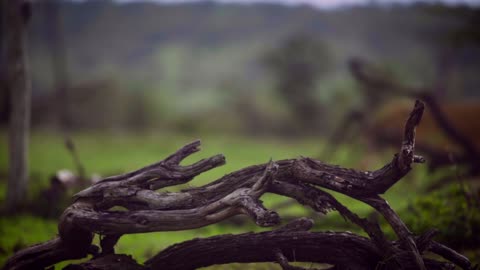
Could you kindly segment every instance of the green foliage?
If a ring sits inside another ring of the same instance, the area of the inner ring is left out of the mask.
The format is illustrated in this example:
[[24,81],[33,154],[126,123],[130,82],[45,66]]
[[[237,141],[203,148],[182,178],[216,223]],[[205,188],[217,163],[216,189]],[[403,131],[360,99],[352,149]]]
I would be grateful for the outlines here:
[[0,265],[2,265],[5,261],[13,252],[37,243],[46,241],[54,238],[57,232],[57,224],[55,220],[45,220],[45,219],[28,215],[18,215],[20,216],[8,217],[0,217]]
[[[202,151],[184,160],[184,165],[215,154],[224,153],[228,164],[202,174],[190,183],[182,186],[168,188],[169,191],[177,191],[188,186],[199,186],[210,182],[226,174],[250,165],[266,162],[271,158],[275,160],[302,156],[313,156],[330,163],[367,170],[379,168],[393,156],[390,151],[373,153],[360,144],[339,146],[335,152],[322,157],[317,157],[323,146],[322,141],[317,138],[297,140],[284,140],[268,138],[223,137],[204,134],[200,136],[202,140]],[[97,173],[106,176],[133,170],[162,159],[195,137],[185,135],[160,133],[152,134],[98,133],[83,133],[73,136],[80,158],[84,164],[88,174]],[[451,198],[453,193],[439,194],[436,200],[423,202],[423,196],[417,193],[426,183],[425,179],[430,179],[425,166],[419,165],[404,179],[391,188],[384,196],[392,206],[416,233],[420,233],[429,227],[444,228],[445,238],[467,237],[454,232],[457,228],[462,233],[469,231],[459,222],[453,227],[449,228],[453,216],[467,210],[461,196]],[[195,230],[126,235],[122,237],[117,247],[118,252],[131,254],[140,262],[172,244],[198,237],[205,237],[222,234],[267,230],[269,228],[259,228],[246,217],[239,226],[228,221]],[[53,133],[33,132],[31,140],[30,162],[31,168],[30,195],[32,199],[48,185],[49,177],[59,169],[75,169],[72,160],[64,146],[62,137]],[[57,220],[43,219],[22,214],[14,217],[0,217],[0,265],[17,248],[48,240],[55,237]],[[336,212],[332,212],[325,216],[316,214],[297,204],[279,210],[280,216],[292,218],[307,216],[315,219],[315,230],[347,230],[357,233],[362,233],[358,227],[345,220]],[[368,216],[372,209],[365,204],[337,193],[331,192],[336,198],[354,212],[363,217]],[[7,164],[7,151],[0,151],[0,202],[5,192]],[[262,198],[266,207],[273,209],[284,202],[285,198],[266,193]],[[477,219],[476,223],[471,223],[469,235],[475,240],[475,226],[479,228],[478,213],[467,212]],[[5,132],[0,132],[0,149],[7,149]],[[255,265],[256,269],[280,269],[272,264]],[[420,205],[424,210],[418,213],[409,209],[409,204],[416,209]],[[241,269],[246,265],[233,265],[231,269]],[[442,213],[438,211],[439,205],[443,205]],[[211,269],[225,269],[220,266]]]
[[475,194],[469,199],[470,194],[457,184],[454,184],[446,188],[417,198],[405,209],[400,214],[407,225],[417,234],[424,232],[428,229],[435,228],[441,232],[435,239],[452,247],[463,249],[468,248],[477,247],[480,242],[480,214],[479,193]]
[[315,98],[316,86],[317,81],[326,71],[330,64],[331,60],[325,44],[307,35],[295,35],[290,37],[282,43],[280,47],[274,49],[266,53],[264,63],[274,76],[277,90],[283,98],[285,103],[296,116],[295,122],[300,123],[300,128],[307,130],[315,130],[319,123],[324,122],[319,117],[321,111]]

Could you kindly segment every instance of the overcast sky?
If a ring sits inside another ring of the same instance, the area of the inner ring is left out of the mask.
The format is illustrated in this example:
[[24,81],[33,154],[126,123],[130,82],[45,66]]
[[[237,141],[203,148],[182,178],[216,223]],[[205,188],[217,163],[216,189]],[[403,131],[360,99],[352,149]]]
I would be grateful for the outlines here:
[[[404,3],[419,2],[418,0],[212,0],[216,2],[231,3],[253,3],[257,2],[276,3],[281,3],[289,5],[307,4],[318,7],[323,8],[332,8],[339,7],[347,5],[359,5],[371,3],[385,4],[392,3]],[[480,0],[422,0],[421,2],[429,2],[433,3],[440,2],[451,4],[453,5],[458,4],[467,4],[471,5],[480,6]],[[165,3],[177,3],[192,2],[203,1],[201,0],[149,0],[149,1]],[[122,2],[133,2],[136,0],[116,0]]]

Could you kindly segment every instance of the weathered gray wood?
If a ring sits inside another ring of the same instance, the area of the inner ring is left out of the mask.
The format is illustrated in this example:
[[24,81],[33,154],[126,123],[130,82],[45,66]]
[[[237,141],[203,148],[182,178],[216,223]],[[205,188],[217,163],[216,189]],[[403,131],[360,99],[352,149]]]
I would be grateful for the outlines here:
[[277,262],[276,253],[279,249],[288,261],[292,261],[325,263],[344,266],[348,269],[375,269],[376,265],[381,259],[381,253],[373,243],[366,238],[349,233],[306,232],[302,231],[288,231],[280,232],[273,231],[261,233],[249,233],[237,235],[224,235],[201,239],[190,240],[167,248],[149,260],[144,264],[152,269],[195,269],[216,264],[256,262]]
[[118,255],[110,254],[105,256],[95,258],[87,262],[79,264],[71,264],[62,269],[66,270],[146,270],[147,268],[138,264],[131,256],[123,255]]
[[[86,257],[88,254],[89,249],[75,249],[67,246],[63,240],[58,237],[54,239],[40,244],[32,246],[27,249],[21,250],[14,254],[8,261],[2,269],[13,269],[17,270],[24,269],[26,270],[31,269],[42,269],[47,266],[52,265],[60,261],[76,259],[80,259]],[[90,239],[85,239],[92,241],[91,237]]]
[[5,36],[4,40],[5,44],[5,54],[7,69],[6,76],[6,86],[10,96],[9,132],[8,136],[9,140],[9,169],[6,202],[7,212],[14,212],[25,201],[26,197],[28,181],[28,145],[30,118],[31,87],[28,72],[26,41],[26,25],[29,19],[31,10],[29,4],[19,0],[11,0],[1,2],[5,20],[3,24]]
[[[411,170],[412,163],[423,162],[422,158],[414,154],[415,131],[423,112],[423,104],[417,101],[405,127],[404,139],[399,153],[395,155],[392,161],[380,169],[372,172],[364,172],[328,164],[309,158],[287,159],[248,167],[227,175],[204,186],[171,193],[156,190],[164,187],[188,182],[199,174],[225,163],[225,158],[220,154],[183,167],[180,162],[193,153],[199,151],[200,142],[195,140],[164,160],[132,172],[107,178],[75,195],[75,202],[64,211],[59,223],[60,245],[71,253],[57,253],[58,246],[46,244],[28,248],[11,257],[4,269],[25,269],[32,265],[44,267],[92,251],[91,242],[94,233],[105,235],[102,241],[102,256],[113,255],[115,243],[122,234],[158,231],[170,231],[197,228],[218,222],[234,215],[242,214],[249,215],[259,226],[272,226],[279,223],[279,216],[274,212],[264,208],[259,198],[266,192],[273,193],[292,198],[301,204],[323,213],[334,210],[362,228],[369,235],[370,239],[347,233],[317,233],[305,232],[313,225],[307,220],[297,221],[289,226],[259,234],[227,235],[190,241],[170,247],[147,262],[147,266],[157,269],[187,269],[221,263],[279,261],[305,261],[331,263],[335,265],[333,269],[425,269],[449,269],[447,264],[423,258],[422,253],[433,246],[438,253],[465,269],[470,269],[470,262],[463,260],[461,255],[431,243],[431,236],[414,237],[398,216],[379,195],[385,192]],[[384,216],[398,236],[399,242],[388,241],[377,223],[358,217],[329,194],[319,188],[334,190],[369,204]],[[111,206],[124,206],[128,211],[110,211]],[[39,262],[34,259],[38,256],[43,259]]]

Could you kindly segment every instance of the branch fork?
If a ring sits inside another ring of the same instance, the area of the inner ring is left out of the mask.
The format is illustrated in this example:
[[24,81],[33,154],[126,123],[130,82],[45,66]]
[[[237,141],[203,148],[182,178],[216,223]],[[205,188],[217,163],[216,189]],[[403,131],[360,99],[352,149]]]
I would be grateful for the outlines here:
[[[327,164],[310,158],[288,159],[248,167],[227,175],[202,187],[192,188],[178,192],[162,192],[157,190],[166,187],[186,183],[201,173],[222,165],[226,162],[224,155],[216,155],[189,165],[179,165],[185,158],[200,150],[200,140],[186,145],[162,161],[125,174],[109,177],[76,194],[74,203],[65,210],[59,222],[59,238],[20,251],[9,259],[4,269],[42,269],[61,261],[85,257],[92,250],[92,240],[95,233],[103,235],[101,242],[102,252],[91,264],[104,262],[116,257],[114,246],[122,234],[183,230],[202,227],[241,214],[248,215],[258,226],[273,226],[280,223],[280,217],[276,212],[266,209],[260,199],[264,193],[269,192],[294,199],[301,204],[323,214],[336,210],[346,219],[359,226],[368,234],[369,239],[349,233],[308,232],[314,222],[305,218],[297,220],[283,227],[267,232],[236,235],[225,235],[189,241],[171,246],[144,263],[150,269],[193,269],[214,264],[238,262],[277,262],[285,269],[300,269],[289,264],[289,260],[331,263],[335,269],[374,269],[383,265],[389,269],[448,269],[449,264],[422,257],[423,252],[429,250],[465,269],[472,269],[468,259],[447,247],[432,241],[433,232],[418,237],[414,236],[395,212],[380,195],[384,193],[411,170],[411,164],[424,161],[422,157],[415,155],[415,129],[422,117],[424,106],[422,102],[417,101],[405,125],[404,139],[399,154],[395,155],[392,161],[378,170],[365,172]],[[378,224],[358,216],[323,189],[339,192],[368,204],[384,216],[398,236],[398,242],[387,241]],[[128,211],[111,211],[112,206],[124,206]]]

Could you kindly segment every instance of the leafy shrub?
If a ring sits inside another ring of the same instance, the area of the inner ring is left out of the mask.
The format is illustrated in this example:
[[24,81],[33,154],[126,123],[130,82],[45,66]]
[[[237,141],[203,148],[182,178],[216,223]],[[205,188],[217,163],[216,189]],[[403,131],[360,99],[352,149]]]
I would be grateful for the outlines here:
[[480,244],[480,219],[479,190],[471,191],[464,190],[460,185],[454,184],[443,189],[418,198],[415,200],[404,210],[400,214],[407,225],[415,233],[420,234],[430,228],[435,228],[440,231],[439,235],[434,239],[455,248],[478,248]]

